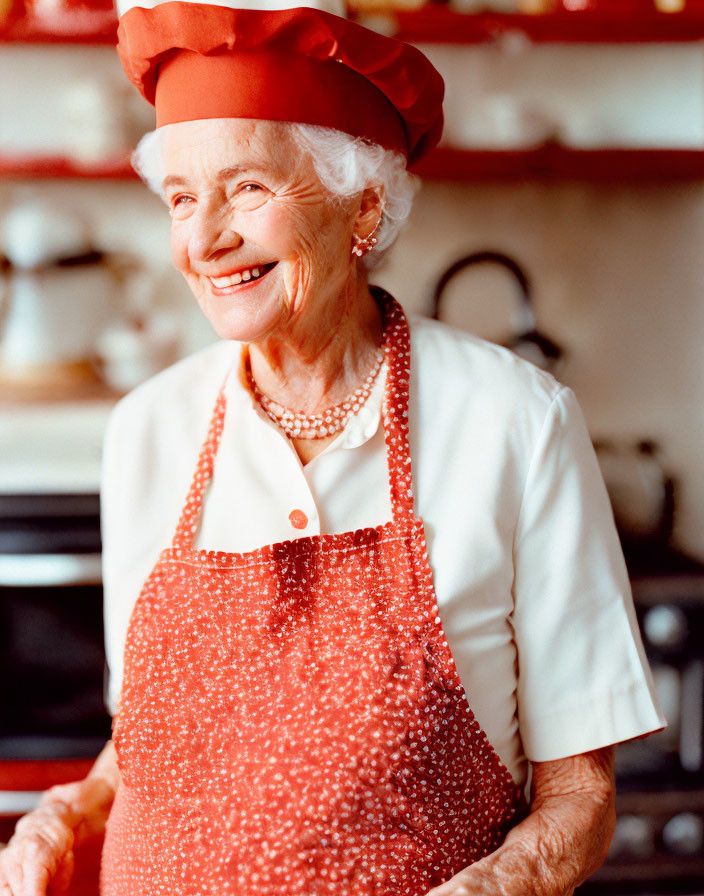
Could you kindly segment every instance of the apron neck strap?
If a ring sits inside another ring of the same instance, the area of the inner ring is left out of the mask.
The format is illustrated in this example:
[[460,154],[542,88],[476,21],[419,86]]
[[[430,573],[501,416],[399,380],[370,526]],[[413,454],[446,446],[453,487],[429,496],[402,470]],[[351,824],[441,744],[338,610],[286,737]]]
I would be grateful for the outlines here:
[[212,478],[215,459],[223,430],[226,406],[225,389],[226,377],[218,393],[207,436],[200,452],[197,465],[172,543],[174,549],[192,549],[195,534],[199,524],[205,491]]
[[395,299],[379,287],[370,288],[381,309],[384,320],[384,344],[388,368],[382,410],[389,476],[390,496],[394,522],[399,523],[413,521],[414,517],[408,417],[410,370],[410,334],[407,320],[403,309]]
[[[408,324],[403,310],[393,297],[378,287],[371,287],[371,291],[379,305],[384,319],[384,349],[388,367],[382,411],[389,475],[390,495],[394,523],[412,522],[414,518],[408,422],[408,400],[410,369],[410,338]],[[224,425],[226,405],[225,389],[229,373],[219,390],[206,439],[202,447],[190,488],[172,543],[175,549],[191,549],[200,519],[204,495],[213,475],[214,464]]]

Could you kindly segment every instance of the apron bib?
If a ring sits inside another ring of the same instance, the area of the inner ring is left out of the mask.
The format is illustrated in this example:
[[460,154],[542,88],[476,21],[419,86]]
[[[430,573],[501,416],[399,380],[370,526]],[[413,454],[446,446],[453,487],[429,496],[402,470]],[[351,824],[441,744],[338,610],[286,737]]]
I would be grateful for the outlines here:
[[407,416],[410,351],[408,326],[402,309],[389,295],[375,291],[384,316],[388,370],[383,412],[393,519],[385,525],[341,534],[306,537],[239,554],[194,549],[193,540],[223,427],[226,403],[223,385],[172,546],[162,552],[135,605],[126,640],[124,682],[113,734],[122,778],[107,826],[101,873],[102,896],[419,896],[498,847],[515,819],[520,792],[472,714],[439,618],[422,521],[414,516]]

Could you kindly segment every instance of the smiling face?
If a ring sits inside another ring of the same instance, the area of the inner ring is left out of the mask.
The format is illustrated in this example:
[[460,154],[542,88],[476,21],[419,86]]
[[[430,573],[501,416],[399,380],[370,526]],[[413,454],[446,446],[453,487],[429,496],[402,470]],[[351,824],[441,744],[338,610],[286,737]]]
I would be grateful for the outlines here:
[[171,241],[173,263],[184,277],[220,338],[255,342],[325,318],[324,308],[355,284],[356,266],[349,253],[360,203],[334,200],[318,179],[311,162],[296,145],[284,126],[274,122],[238,119],[215,119],[172,124],[166,131],[161,145],[165,169],[164,196],[172,216]]

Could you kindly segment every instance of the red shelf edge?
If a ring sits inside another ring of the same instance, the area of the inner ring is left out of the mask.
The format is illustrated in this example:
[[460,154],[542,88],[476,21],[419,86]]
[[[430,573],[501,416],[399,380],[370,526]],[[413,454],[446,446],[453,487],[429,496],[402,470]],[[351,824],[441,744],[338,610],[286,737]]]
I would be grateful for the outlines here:
[[[674,13],[653,12],[636,18],[632,15],[582,11],[538,14],[504,13],[457,13],[440,4],[430,3],[421,9],[412,11],[387,11],[371,17],[376,20],[387,21],[395,36],[410,43],[472,44],[493,40],[507,33],[519,31],[535,42],[584,43],[631,43],[694,42],[704,40],[704,9]],[[22,20],[0,28],[0,43],[79,44],[111,45],[116,43],[117,21],[106,13],[93,28],[78,18],[79,27],[71,28],[69,24],[55,30]],[[363,22],[367,16],[358,12],[357,17]]]
[[129,162],[129,155],[125,155],[99,163],[89,164],[82,164],[67,158],[34,156],[12,157],[0,155],[0,178],[18,179],[23,178],[68,178],[91,179],[117,179],[121,180],[138,179]]
[[395,37],[410,43],[471,44],[494,40],[507,33],[519,32],[536,42],[581,43],[632,43],[695,42],[704,40],[704,8],[696,12],[662,13],[657,12],[637,17],[599,12],[557,12],[542,14],[457,13],[442,6],[429,5],[418,10],[406,12],[399,11],[386,14]]
[[0,760],[0,790],[13,791],[43,791],[55,785],[85,778],[93,763],[94,759],[79,759],[71,760]]
[[488,181],[554,180],[573,180],[603,183],[628,183],[694,181],[704,179],[704,150],[646,149],[608,149],[590,150],[572,149],[552,144],[529,150],[464,150],[440,147],[411,169],[426,180],[475,182]]
[[[440,147],[411,169],[426,180],[477,182],[488,181],[549,180],[577,180],[590,182],[619,183],[696,181],[704,179],[704,150],[650,149],[571,149],[553,143],[532,150],[468,150]],[[67,159],[44,157],[0,157],[0,178],[13,179],[50,178],[106,179],[137,180],[126,155],[103,163],[83,166]]]

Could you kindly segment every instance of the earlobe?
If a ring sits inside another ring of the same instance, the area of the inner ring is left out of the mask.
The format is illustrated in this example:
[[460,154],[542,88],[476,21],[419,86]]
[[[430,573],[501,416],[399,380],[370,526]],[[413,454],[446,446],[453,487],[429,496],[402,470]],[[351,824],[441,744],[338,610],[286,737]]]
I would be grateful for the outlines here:
[[384,191],[382,186],[367,187],[362,194],[355,230],[359,234],[364,237],[369,235],[378,228],[378,223],[383,215],[385,202],[384,201]]

